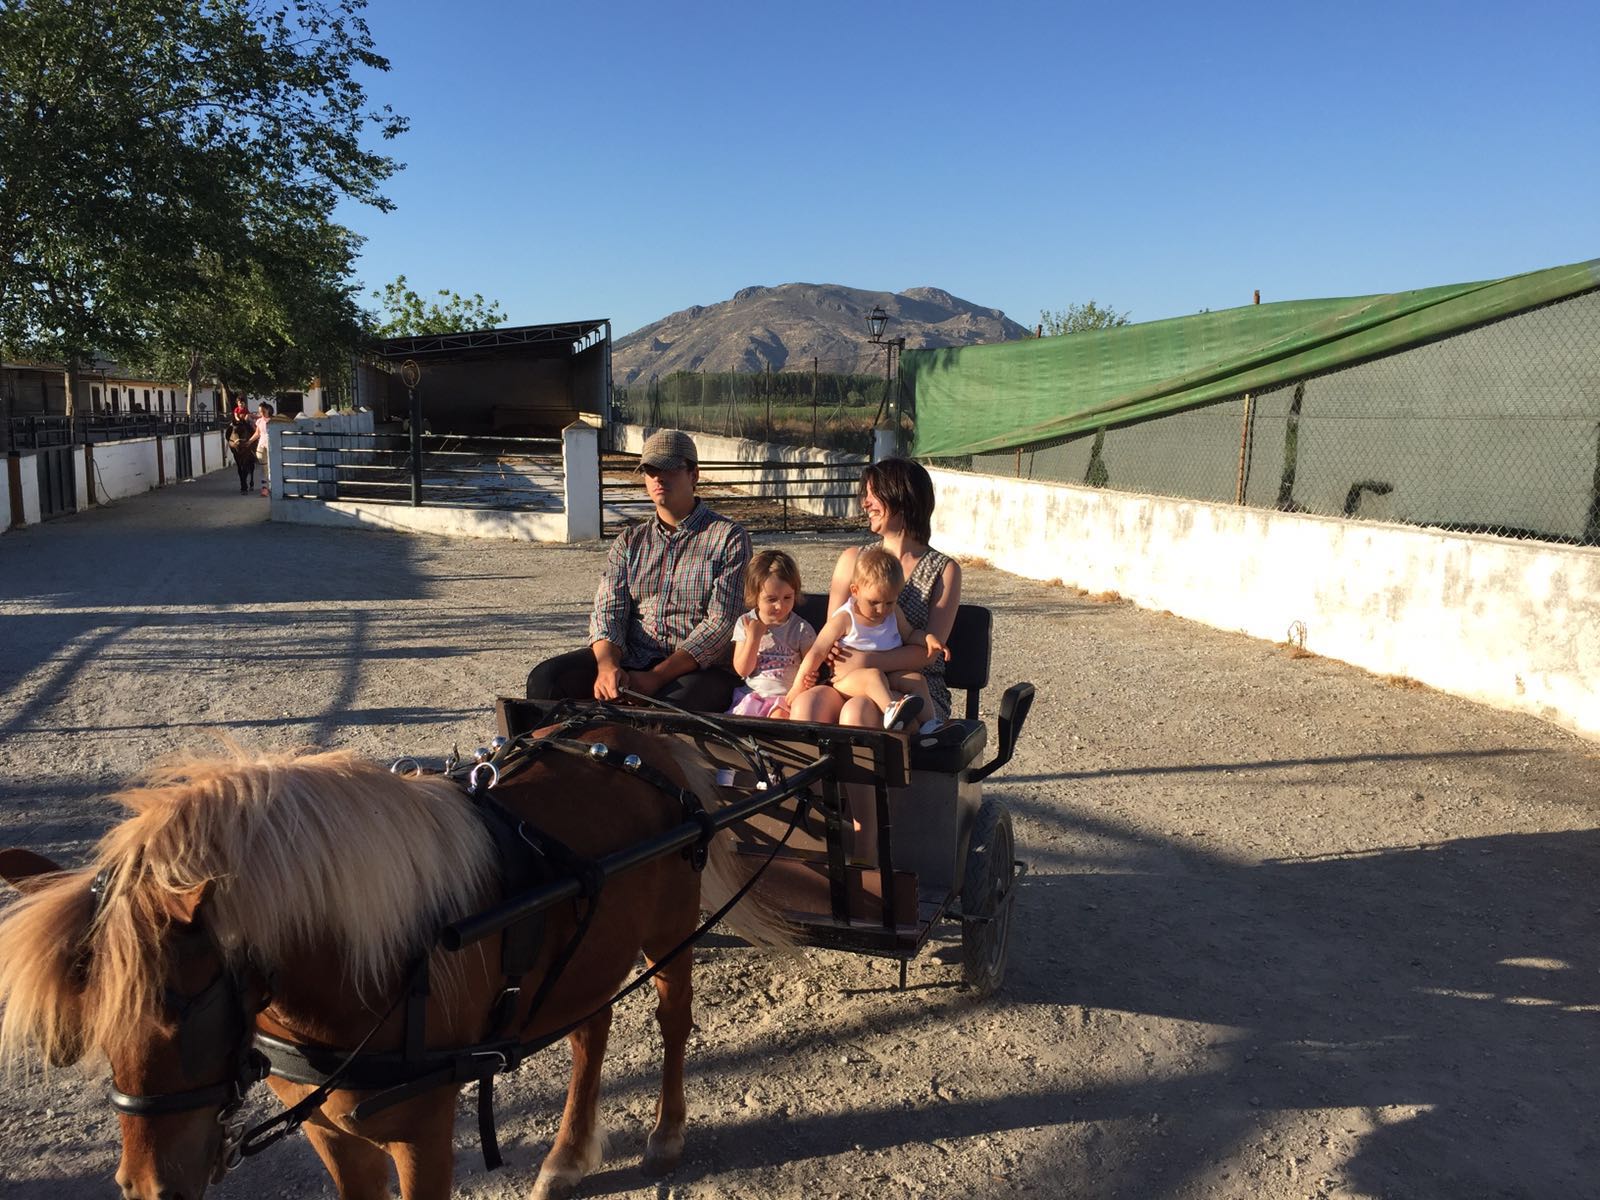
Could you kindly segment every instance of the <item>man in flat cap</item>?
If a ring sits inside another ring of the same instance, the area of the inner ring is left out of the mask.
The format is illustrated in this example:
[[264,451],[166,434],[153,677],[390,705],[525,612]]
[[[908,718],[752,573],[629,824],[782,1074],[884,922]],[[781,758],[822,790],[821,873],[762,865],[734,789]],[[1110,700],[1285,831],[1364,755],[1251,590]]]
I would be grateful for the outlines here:
[[624,688],[698,711],[725,712],[739,681],[731,669],[731,633],[743,606],[744,575],[750,555],[750,540],[743,527],[711,510],[694,495],[700,469],[694,441],[681,430],[661,430],[648,437],[639,462],[655,512],[653,519],[629,526],[613,541],[591,614],[588,649],[564,653],[537,665],[527,677],[529,699],[615,699]]

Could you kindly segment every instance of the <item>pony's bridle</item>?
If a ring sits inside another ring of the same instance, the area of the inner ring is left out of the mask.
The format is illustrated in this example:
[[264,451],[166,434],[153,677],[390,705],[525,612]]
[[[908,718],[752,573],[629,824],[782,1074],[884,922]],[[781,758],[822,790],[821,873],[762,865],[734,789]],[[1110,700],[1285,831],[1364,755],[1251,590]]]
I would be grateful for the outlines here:
[[[214,1181],[239,1164],[246,1123],[240,1114],[246,1093],[269,1073],[267,1058],[253,1046],[254,1023],[247,1011],[247,996],[259,997],[258,1011],[271,1000],[266,987],[250,988],[228,962],[207,926],[197,920],[195,937],[205,937],[221,964],[217,975],[198,992],[185,996],[169,986],[165,994],[166,1015],[176,1023],[179,1057],[189,1074],[207,1048],[221,1044],[230,1045],[225,1076],[217,1083],[171,1092],[132,1094],[111,1086],[108,1099],[116,1111],[135,1117],[156,1117],[216,1107],[223,1135],[212,1173]],[[90,888],[95,914],[104,901],[108,871],[98,872]]]

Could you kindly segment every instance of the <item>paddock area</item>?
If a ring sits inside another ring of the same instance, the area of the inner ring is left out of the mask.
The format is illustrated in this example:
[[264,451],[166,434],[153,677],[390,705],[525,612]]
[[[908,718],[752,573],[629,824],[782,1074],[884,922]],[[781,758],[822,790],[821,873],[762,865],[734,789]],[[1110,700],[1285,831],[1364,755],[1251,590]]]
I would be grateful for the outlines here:
[[[1600,1073],[1600,746],[1529,717],[1507,714],[1302,652],[1010,575],[970,562],[962,598],[994,609],[996,647],[986,717],[1009,682],[1032,679],[1040,693],[1015,760],[984,786],[1011,807],[1023,860],[1008,977],[998,995],[978,1004],[962,990],[954,940],[913,961],[904,992],[894,963],[814,950],[773,958],[717,936],[699,954],[684,1166],[658,1185],[636,1171],[657,1093],[659,1044],[650,1002],[640,995],[618,1006],[601,1103],[608,1157],[581,1195],[640,1198],[999,1196],[1171,1198],[1573,1196],[1590,1193],[1600,1162]],[[218,744],[346,746],[382,760],[474,748],[494,735],[492,697],[519,691],[533,661],[581,645],[606,543],[535,544],[270,523],[267,503],[218,474],[9,533],[0,547],[0,840],[81,862],[112,815],[104,798],[160,755]],[[44,1200],[112,1191],[118,1129],[100,1078],[26,1068],[0,1078],[0,1181],[9,1200]],[[469,1094],[459,1104],[457,1193],[472,1198],[524,1196],[558,1123],[569,1059],[557,1048],[497,1086],[505,1170],[484,1174]],[[244,1165],[209,1195],[332,1197],[332,1188],[306,1141],[297,1137]],[[755,521],[757,545],[788,548],[816,587],[860,530],[794,534]]]

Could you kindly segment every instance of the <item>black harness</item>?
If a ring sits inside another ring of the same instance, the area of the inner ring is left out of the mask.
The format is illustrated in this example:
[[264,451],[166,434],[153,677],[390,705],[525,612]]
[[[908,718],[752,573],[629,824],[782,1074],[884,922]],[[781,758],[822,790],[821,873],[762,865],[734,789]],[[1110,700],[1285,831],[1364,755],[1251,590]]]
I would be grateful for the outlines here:
[[[466,764],[453,752],[442,772],[462,786],[495,843],[505,896],[524,894],[553,879],[577,880],[575,930],[543,975],[518,1028],[511,1030],[523,987],[545,941],[543,912],[520,919],[502,931],[501,989],[491,1006],[488,1037],[471,1046],[430,1050],[425,1046],[430,948],[410,964],[402,990],[353,1051],[298,1044],[253,1029],[244,1012],[245,987],[226,963],[219,977],[194,997],[168,999],[179,1024],[180,1054],[186,1042],[204,1045],[213,1012],[229,1012],[240,1024],[227,1078],[216,1084],[179,1092],[134,1096],[112,1089],[111,1102],[120,1111],[143,1117],[223,1105],[219,1118],[226,1131],[218,1165],[219,1175],[295,1131],[336,1090],[374,1091],[350,1113],[357,1121],[432,1089],[449,1084],[478,1083],[479,1133],[487,1168],[501,1166],[493,1109],[493,1079],[563,1038],[649,980],[720,921],[749,890],[795,828],[794,822],[765,861],[722,907],[676,947],[603,1004],[567,1026],[531,1040],[522,1039],[577,950],[592,920],[604,879],[598,865],[510,812],[493,794],[494,788],[550,752],[571,755],[642,780],[675,801],[685,822],[700,826],[700,836],[682,852],[696,871],[704,867],[717,826],[697,795],[633,754],[620,754],[602,742],[579,741],[575,734],[603,724],[636,724],[633,711],[613,705],[563,705],[550,713],[557,728],[543,737],[498,738]],[[249,1088],[269,1073],[316,1089],[287,1110],[247,1130],[235,1117]],[[653,705],[699,721],[716,740],[742,754],[762,788],[777,788],[782,776],[755,740],[737,736],[715,721],[654,700]],[[366,1045],[403,1003],[406,1010],[403,1050],[367,1053]],[[105,880],[98,875],[92,888],[98,904]],[[398,773],[408,764],[420,771],[413,760],[401,759],[391,769]],[[796,805],[796,823],[806,805]]]
[[[198,921],[191,936],[207,939],[221,966],[217,975],[197,993],[186,996],[169,987],[164,996],[165,1013],[177,1025],[179,1058],[186,1075],[200,1074],[204,1067],[201,1056],[218,1043],[232,1046],[227,1059],[228,1076],[214,1084],[179,1091],[153,1094],[129,1094],[112,1085],[107,1092],[110,1103],[116,1111],[138,1117],[153,1117],[218,1106],[223,1136],[213,1174],[218,1177],[238,1164],[247,1126],[239,1114],[248,1091],[269,1074],[268,1058],[253,1045],[253,1015],[270,1004],[270,988],[264,985],[254,989],[259,1001],[255,1010],[247,1012],[245,998],[251,991],[242,975],[229,966],[209,927]],[[109,871],[103,868],[90,883],[91,921],[104,903]]]

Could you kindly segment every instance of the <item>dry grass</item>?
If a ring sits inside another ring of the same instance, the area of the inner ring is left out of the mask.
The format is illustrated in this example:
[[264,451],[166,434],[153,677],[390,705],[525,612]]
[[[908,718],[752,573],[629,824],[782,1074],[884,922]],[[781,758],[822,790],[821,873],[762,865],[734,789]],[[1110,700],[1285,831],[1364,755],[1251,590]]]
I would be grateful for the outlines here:
[[1291,643],[1281,643],[1286,653],[1286,657],[1293,659],[1310,659],[1320,657],[1315,653],[1306,649],[1302,646]]
[[1427,685],[1411,677],[1397,674],[1390,674],[1379,677],[1388,686],[1404,690],[1421,691],[1429,690]]
[[1091,594],[1079,592],[1088,602],[1098,604],[1117,604],[1124,603],[1125,599],[1120,593],[1113,590]]

